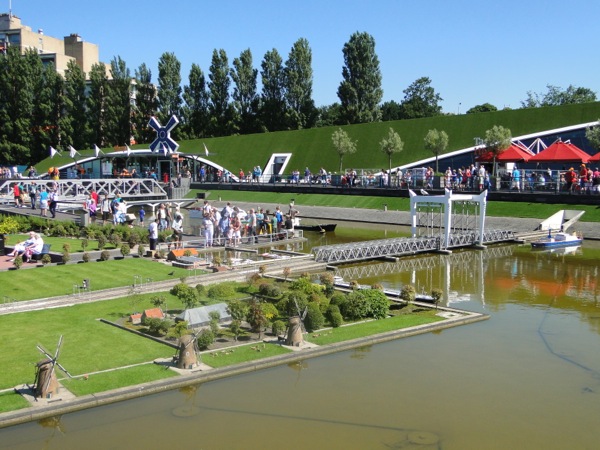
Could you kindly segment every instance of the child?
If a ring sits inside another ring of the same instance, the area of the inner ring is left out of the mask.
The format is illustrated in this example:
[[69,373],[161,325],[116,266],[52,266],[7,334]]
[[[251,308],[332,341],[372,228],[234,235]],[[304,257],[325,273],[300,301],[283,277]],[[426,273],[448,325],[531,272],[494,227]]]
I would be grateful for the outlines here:
[[139,224],[140,226],[144,226],[145,211],[143,207],[144,206],[141,206],[138,215],[139,213]]

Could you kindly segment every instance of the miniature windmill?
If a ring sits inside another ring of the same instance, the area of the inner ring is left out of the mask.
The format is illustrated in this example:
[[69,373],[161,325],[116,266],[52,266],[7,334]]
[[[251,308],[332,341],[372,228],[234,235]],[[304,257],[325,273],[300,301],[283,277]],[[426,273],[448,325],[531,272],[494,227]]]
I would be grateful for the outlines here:
[[289,318],[287,335],[285,345],[292,346],[300,346],[304,342],[303,337],[303,332],[305,332],[304,319],[306,316],[308,308],[306,307],[302,313],[298,304],[295,300],[296,307],[298,314],[297,316],[293,316]]
[[177,361],[177,368],[182,369],[190,369],[194,367],[198,364],[198,360],[197,355],[199,351],[197,343],[198,333],[194,333],[181,336],[179,340],[179,355]]
[[52,355],[40,345],[37,345],[37,349],[48,358],[38,362],[36,366],[35,389],[34,393],[36,400],[38,397],[47,398],[51,398],[57,394],[59,386],[55,371],[56,366],[70,378],[72,377],[69,373],[58,361],[63,339],[62,334],[59,339],[55,353]]

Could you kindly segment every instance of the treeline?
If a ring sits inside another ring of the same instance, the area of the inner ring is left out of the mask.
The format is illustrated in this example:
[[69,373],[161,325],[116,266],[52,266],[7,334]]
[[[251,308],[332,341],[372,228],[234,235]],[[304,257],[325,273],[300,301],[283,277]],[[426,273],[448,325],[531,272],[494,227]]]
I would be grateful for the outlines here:
[[[315,127],[429,117],[442,114],[441,97],[434,89],[428,76],[419,78],[403,91],[405,98],[401,102],[390,101],[383,103],[382,77],[373,37],[367,33],[353,33],[343,48],[342,80],[337,91],[339,102],[326,106],[316,107],[312,98],[312,51],[307,40],[302,37],[294,43],[285,61],[276,48],[266,52],[260,64],[260,71],[255,68],[251,49],[245,50],[230,63],[225,50],[214,49],[207,76],[198,64],[192,64],[186,85],[182,83],[180,63],[174,53],[164,53],[158,63],[158,74],[156,83],[146,63],[141,64],[133,74],[121,57],[115,57],[108,68],[103,63],[95,64],[87,75],[74,61],[69,62],[63,77],[50,65],[44,65],[35,50],[20,55],[16,47],[10,47],[0,58],[0,116],[3,126],[0,130],[0,165],[35,163],[47,157],[49,146],[64,150],[69,144],[77,149],[91,148],[94,144],[103,147],[122,146],[134,142],[145,143],[153,141],[155,132],[147,126],[150,117],[156,116],[164,125],[173,114],[181,121],[172,134],[176,140],[311,128]],[[523,107],[542,106],[548,103],[594,101],[596,94],[587,89],[570,87],[565,91],[549,86],[549,95],[530,94]],[[493,105],[487,103],[471,108],[467,113],[497,110]],[[259,74],[262,88],[258,89]]]

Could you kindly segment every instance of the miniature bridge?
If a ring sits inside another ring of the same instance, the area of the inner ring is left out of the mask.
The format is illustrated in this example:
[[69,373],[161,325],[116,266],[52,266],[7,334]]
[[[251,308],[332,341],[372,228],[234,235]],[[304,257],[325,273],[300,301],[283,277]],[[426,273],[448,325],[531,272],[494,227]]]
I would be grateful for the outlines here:
[[395,238],[315,247],[312,251],[315,257],[315,261],[335,264],[348,263],[397,256],[404,256],[470,246],[515,241],[516,237],[513,231],[501,230],[491,230],[483,233],[483,242],[479,242],[479,233],[471,232],[450,234],[447,243],[444,237],[429,237]]

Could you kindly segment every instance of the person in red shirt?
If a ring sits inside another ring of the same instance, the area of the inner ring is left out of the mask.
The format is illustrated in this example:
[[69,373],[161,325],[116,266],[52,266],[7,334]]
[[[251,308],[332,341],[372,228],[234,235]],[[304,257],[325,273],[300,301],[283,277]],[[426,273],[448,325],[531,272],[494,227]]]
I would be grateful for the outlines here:
[[15,207],[21,207],[21,195],[20,188],[18,183],[15,183],[13,187],[14,200],[15,202]]

